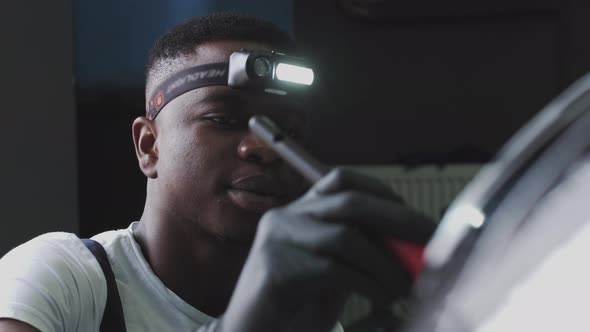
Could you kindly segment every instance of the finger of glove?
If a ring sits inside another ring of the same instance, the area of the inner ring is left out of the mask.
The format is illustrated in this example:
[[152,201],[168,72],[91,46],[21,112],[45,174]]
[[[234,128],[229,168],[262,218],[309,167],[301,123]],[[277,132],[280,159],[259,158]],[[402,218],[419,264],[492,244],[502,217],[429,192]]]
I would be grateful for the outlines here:
[[[300,244],[291,242],[274,243],[276,254],[275,258],[282,257],[281,261],[286,263],[292,271],[288,275],[282,274],[288,280],[283,280],[284,284],[289,286],[289,290],[298,294],[304,295],[306,286],[313,285],[319,289],[315,294],[322,294],[338,292],[357,292],[364,295],[377,306],[382,306],[387,303],[392,303],[399,295],[399,290],[396,281],[400,276],[396,276],[384,287],[383,282],[378,282],[372,275],[362,272],[357,266],[341,259],[337,259],[333,256],[315,253],[307,248],[303,248]],[[282,264],[268,264],[276,268]],[[369,260],[373,257],[364,257]]]
[[224,318],[224,325],[228,320],[228,331],[274,331],[288,322],[288,326],[300,326],[302,331],[308,331],[307,324],[317,325],[318,316],[305,316],[310,312],[298,312],[299,308],[323,302],[320,319],[332,326],[338,316],[337,313],[342,309],[346,299],[352,292],[363,294],[375,303],[391,303],[391,298],[385,294],[382,288],[371,279],[346,265],[342,265],[330,258],[316,254],[285,241],[269,241],[252,251],[232,297]]
[[296,215],[292,215],[287,212],[275,212],[263,218],[259,227],[260,236],[275,241],[283,241],[290,244],[289,249],[295,251],[303,251],[329,258],[343,266],[347,266],[351,270],[355,270],[381,287],[381,293],[390,297],[405,294],[410,284],[411,280],[409,275],[399,262],[384,252],[379,244],[353,229],[345,225],[334,223],[327,223],[307,217]]
[[285,207],[294,213],[308,216],[320,220],[345,224],[369,233],[392,237],[396,239],[422,244],[426,243],[431,237],[437,225],[432,219],[405,205],[358,191],[345,191],[308,200],[297,201]]
[[[344,294],[334,292],[334,293],[323,294],[317,297],[317,301],[298,307],[294,313],[294,317],[290,320],[288,324],[285,324],[286,328],[285,332],[299,332],[303,331],[308,332],[316,332],[332,331],[336,325],[343,310],[348,297]],[[337,307],[332,304],[337,302],[341,303]]]
[[394,192],[392,188],[388,186],[379,179],[363,174],[353,170],[342,168],[335,168],[317,182],[309,192],[311,198],[315,198],[314,194],[325,195],[341,191],[356,190],[370,193],[377,196],[399,202],[403,202],[403,198]]

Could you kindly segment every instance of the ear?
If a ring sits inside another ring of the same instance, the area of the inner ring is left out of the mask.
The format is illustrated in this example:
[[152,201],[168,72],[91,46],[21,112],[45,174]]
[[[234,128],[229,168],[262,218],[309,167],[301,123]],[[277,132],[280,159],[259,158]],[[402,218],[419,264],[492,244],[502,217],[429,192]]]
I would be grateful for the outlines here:
[[141,171],[149,178],[157,178],[158,145],[157,144],[157,130],[154,122],[144,117],[139,117],[133,122],[132,129],[132,133],[136,154]]

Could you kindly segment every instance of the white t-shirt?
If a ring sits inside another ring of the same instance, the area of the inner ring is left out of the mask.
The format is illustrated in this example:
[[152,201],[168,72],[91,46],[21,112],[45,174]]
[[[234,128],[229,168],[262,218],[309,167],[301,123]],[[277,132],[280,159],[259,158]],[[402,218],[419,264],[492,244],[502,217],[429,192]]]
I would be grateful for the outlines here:
[[[106,280],[96,259],[75,234],[59,232],[43,234],[19,246],[8,253],[0,260],[0,318],[11,318],[25,322],[44,332],[55,331],[99,331],[101,321],[105,307],[107,294]],[[132,223],[127,229],[104,232],[91,238],[102,244],[106,251],[114,273],[120,295],[128,331],[192,331],[213,319],[190,305],[166,287],[151,270],[132,234],[138,223]],[[340,324],[333,331],[342,331]]]

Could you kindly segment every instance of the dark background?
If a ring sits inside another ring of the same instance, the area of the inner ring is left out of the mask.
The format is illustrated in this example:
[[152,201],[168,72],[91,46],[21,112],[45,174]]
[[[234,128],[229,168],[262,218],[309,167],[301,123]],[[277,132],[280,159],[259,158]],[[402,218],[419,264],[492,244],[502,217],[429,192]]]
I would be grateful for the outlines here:
[[73,71],[72,14],[70,1],[37,1],[3,1],[0,12],[0,223],[0,256],[16,245],[42,233],[61,230],[72,232],[78,232],[78,178],[76,116],[72,86]]
[[38,0],[6,3],[0,18],[2,40],[0,90],[4,109],[0,133],[5,146],[1,165],[0,208],[4,231],[0,235],[0,252],[37,234],[52,230],[68,230],[87,237],[100,231],[126,226],[141,216],[146,183],[136,164],[130,130],[133,119],[144,113],[143,70],[149,48],[162,32],[190,17],[220,10],[233,10],[270,19],[295,36],[302,53],[318,65],[317,87],[314,94],[311,132],[312,152],[324,162],[342,165],[361,165],[479,163],[488,162],[504,142],[560,91],[590,69],[590,3],[582,0],[440,1],[335,0],[327,1],[302,0],[252,1],[224,0],[193,1],[185,0],[105,1],[61,0],[51,4]]

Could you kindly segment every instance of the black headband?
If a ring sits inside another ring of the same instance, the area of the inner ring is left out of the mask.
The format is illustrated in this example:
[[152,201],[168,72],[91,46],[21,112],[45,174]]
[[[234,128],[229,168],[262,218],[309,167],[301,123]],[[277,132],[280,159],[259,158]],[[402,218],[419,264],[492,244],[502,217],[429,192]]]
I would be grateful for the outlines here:
[[217,85],[228,85],[228,75],[229,63],[214,63],[192,67],[181,71],[177,73],[159,85],[149,100],[146,112],[147,118],[151,120],[155,119],[162,108],[169,102],[180,95],[192,90],[206,86]]

